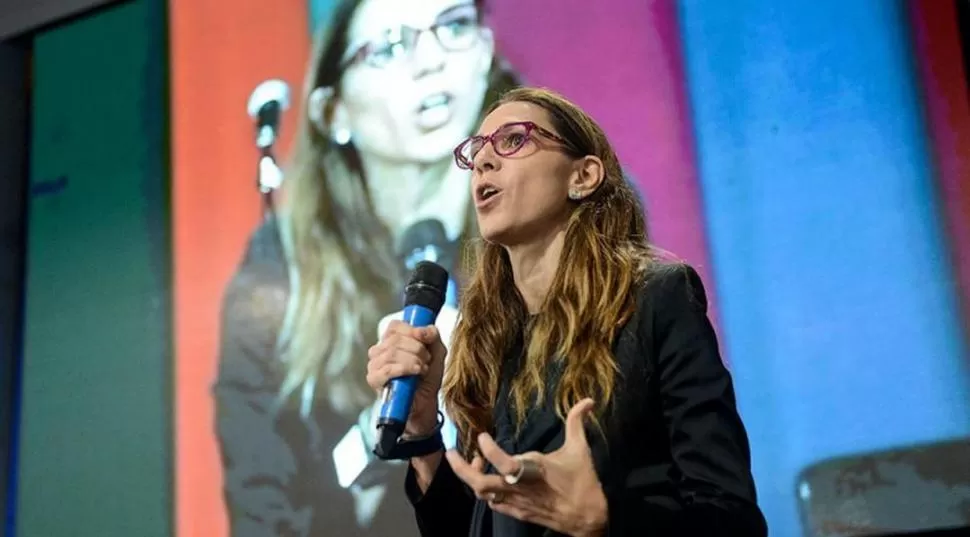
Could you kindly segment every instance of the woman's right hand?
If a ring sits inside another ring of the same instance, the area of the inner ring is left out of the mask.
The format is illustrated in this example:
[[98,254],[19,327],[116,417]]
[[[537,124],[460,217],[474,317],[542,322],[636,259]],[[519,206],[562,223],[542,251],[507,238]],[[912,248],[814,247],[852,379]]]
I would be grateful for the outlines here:
[[446,351],[436,327],[432,326],[417,328],[399,320],[390,321],[379,343],[371,347],[368,352],[367,383],[379,393],[391,379],[411,375],[418,375],[420,378],[405,431],[406,435],[422,436],[430,433],[437,424],[438,400],[438,393],[441,388]]

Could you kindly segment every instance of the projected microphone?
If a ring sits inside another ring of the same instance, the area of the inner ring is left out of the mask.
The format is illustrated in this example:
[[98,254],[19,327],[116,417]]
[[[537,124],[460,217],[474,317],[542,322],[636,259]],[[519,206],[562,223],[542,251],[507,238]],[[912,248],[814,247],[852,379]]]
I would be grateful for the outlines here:
[[262,194],[268,194],[282,186],[282,172],[278,167],[272,150],[278,136],[281,114],[290,106],[290,94],[289,87],[283,80],[273,79],[262,82],[257,86],[250,96],[247,106],[248,115],[254,120],[256,129],[256,144],[260,152],[257,179],[257,186]]
[[[414,327],[421,327],[433,325],[438,314],[444,303],[448,278],[448,271],[433,262],[424,261],[417,264],[412,276],[405,289],[404,321]],[[419,382],[419,376],[411,375],[392,379],[384,389],[377,425],[379,438],[375,448],[375,454],[381,458],[388,458],[404,430]]]
[[283,80],[273,79],[262,82],[257,86],[250,96],[247,107],[249,115],[256,123],[256,145],[261,149],[269,148],[274,144],[278,135],[281,113],[289,108],[290,102],[290,95],[289,86]]

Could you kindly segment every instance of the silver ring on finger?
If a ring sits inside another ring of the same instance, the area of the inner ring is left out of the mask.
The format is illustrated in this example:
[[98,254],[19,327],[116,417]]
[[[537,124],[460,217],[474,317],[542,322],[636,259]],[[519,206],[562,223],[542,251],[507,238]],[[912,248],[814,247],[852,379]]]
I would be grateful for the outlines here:
[[495,504],[501,504],[504,500],[504,495],[500,493],[491,492],[488,496],[488,502]]
[[534,480],[540,477],[541,473],[538,463],[530,459],[524,458],[520,456],[516,456],[515,458],[518,463],[518,467],[515,473],[503,475],[505,482],[510,485],[514,485],[524,481],[526,482]]

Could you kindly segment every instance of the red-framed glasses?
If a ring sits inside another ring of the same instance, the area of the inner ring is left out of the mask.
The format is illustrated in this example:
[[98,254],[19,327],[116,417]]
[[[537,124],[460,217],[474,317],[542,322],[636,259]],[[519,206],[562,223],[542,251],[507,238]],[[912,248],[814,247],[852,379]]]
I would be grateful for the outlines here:
[[488,135],[471,136],[455,148],[454,157],[458,168],[469,170],[473,168],[473,161],[476,155],[490,142],[498,155],[505,157],[511,156],[520,150],[533,137],[536,132],[569,148],[570,144],[566,140],[544,128],[530,121],[506,123]]

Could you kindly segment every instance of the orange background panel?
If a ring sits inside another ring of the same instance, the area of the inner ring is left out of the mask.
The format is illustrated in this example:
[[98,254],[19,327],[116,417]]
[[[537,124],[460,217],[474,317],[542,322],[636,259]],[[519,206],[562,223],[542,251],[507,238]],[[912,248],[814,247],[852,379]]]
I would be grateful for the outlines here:
[[174,525],[177,537],[221,537],[228,534],[221,489],[221,468],[214,432],[214,416],[210,388],[216,373],[220,306],[223,290],[243,253],[247,239],[261,217],[261,199],[255,185],[257,153],[254,143],[254,126],[246,111],[248,96],[261,81],[277,77],[289,83],[296,102],[283,117],[282,149],[288,147],[299,106],[299,95],[310,47],[305,0],[285,0],[277,2],[241,2],[229,0],[170,0],[172,181],[174,273],[175,397]]

